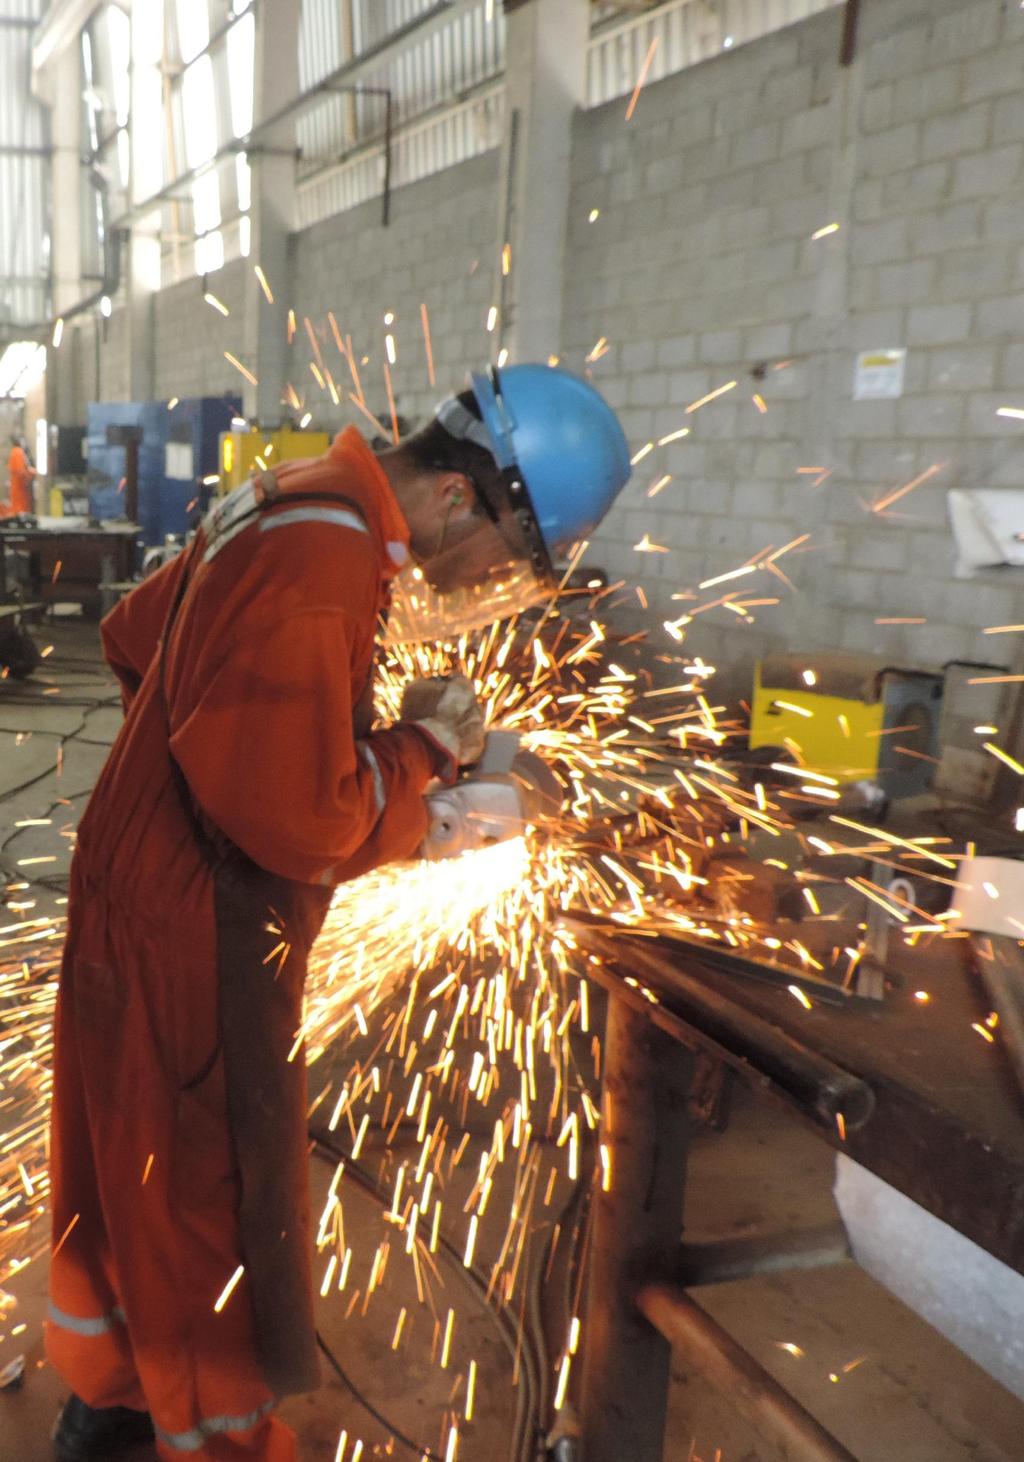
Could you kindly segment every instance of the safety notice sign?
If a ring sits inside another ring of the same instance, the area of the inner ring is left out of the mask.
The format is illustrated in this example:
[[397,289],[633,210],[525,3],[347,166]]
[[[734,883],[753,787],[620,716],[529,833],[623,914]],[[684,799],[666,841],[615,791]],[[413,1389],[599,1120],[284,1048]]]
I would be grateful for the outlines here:
[[905,349],[862,351],[857,357],[854,384],[854,400],[899,398],[903,394],[907,353]]

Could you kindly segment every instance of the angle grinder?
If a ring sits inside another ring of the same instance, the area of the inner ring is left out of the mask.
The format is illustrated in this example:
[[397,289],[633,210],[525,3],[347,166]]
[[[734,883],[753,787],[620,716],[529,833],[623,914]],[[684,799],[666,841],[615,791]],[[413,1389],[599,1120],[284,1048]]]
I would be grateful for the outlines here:
[[424,858],[435,861],[493,845],[521,835],[527,826],[560,815],[564,793],[560,782],[541,757],[524,748],[517,732],[493,731],[487,734],[483,756],[476,766],[454,784],[427,795],[429,826],[422,850]]

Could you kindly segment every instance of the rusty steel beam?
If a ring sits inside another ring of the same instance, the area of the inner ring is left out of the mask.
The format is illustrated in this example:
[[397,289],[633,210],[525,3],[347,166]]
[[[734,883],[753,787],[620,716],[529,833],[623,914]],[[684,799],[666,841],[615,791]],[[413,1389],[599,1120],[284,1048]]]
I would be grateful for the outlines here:
[[671,1360],[670,1344],[636,1311],[635,1294],[641,1282],[671,1275],[677,1258],[682,1221],[688,1135],[688,1099],[695,1057],[623,1000],[610,999],[605,1040],[602,1139],[606,1152],[608,1179],[595,1193],[582,1386],[582,1456],[585,1462],[662,1462]]
[[725,1239],[698,1244],[683,1244],[678,1254],[675,1279],[683,1288],[745,1279],[753,1276],[840,1265],[851,1261],[852,1255],[846,1231],[840,1222],[825,1227],[784,1233]]
[[637,1297],[638,1308],[670,1344],[683,1365],[726,1394],[737,1410],[756,1426],[759,1438],[773,1446],[789,1462],[858,1462],[855,1456],[817,1422],[788,1392],[715,1321],[682,1290],[665,1284],[646,1284]]
[[614,992],[620,989],[625,975],[641,979],[659,999],[654,1005],[638,992],[634,992],[651,1021],[668,1030],[686,1044],[700,1044],[737,1069],[755,1085],[782,1096],[803,1114],[834,1130],[841,1116],[846,1131],[854,1131],[866,1124],[874,1108],[874,1093],[865,1082],[807,1047],[775,1025],[745,1009],[652,948],[650,940],[625,933],[612,934],[571,916],[563,916],[561,923],[601,963],[587,965],[587,973]]

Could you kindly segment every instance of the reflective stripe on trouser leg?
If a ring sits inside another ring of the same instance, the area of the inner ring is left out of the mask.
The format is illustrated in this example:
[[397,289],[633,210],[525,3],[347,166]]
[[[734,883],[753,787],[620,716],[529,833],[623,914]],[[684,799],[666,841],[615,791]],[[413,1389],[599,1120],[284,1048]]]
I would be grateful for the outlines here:
[[271,1411],[274,1401],[269,1401],[246,1416],[219,1416],[201,1419],[192,1430],[170,1434],[157,1426],[156,1433],[161,1443],[177,1452],[189,1453],[201,1450],[212,1437],[238,1432],[250,1431]]

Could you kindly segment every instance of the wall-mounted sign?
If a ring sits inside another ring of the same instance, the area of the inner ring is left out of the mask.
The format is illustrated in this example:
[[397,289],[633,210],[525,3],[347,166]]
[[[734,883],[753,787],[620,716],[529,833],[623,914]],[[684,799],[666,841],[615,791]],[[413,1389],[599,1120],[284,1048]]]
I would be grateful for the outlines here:
[[854,400],[895,399],[903,395],[907,351],[904,349],[863,351],[857,356],[854,383]]

